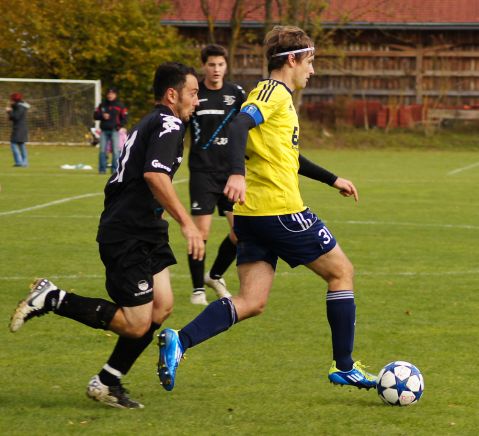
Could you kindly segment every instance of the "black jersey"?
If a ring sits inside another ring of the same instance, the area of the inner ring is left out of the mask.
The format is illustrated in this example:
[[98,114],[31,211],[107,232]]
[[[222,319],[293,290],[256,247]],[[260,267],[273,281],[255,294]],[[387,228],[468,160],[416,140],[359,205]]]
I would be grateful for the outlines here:
[[142,119],[131,131],[124,146],[119,158],[117,171],[111,176],[106,185],[105,190],[104,210],[101,216],[97,238],[97,242],[108,243],[131,239],[156,241],[167,236],[168,223],[161,216],[163,210],[161,204],[156,201],[143,176],[147,172],[167,173],[172,179],[181,162],[183,154],[183,141],[185,128],[181,120],[174,116],[171,110],[165,106],[157,105],[153,111]]
[[229,172],[227,153],[228,138],[227,125],[239,111],[246,97],[243,89],[238,85],[224,81],[223,87],[218,90],[207,89],[202,80],[199,85],[199,104],[190,121],[191,133],[191,146],[189,156],[189,165],[190,171],[214,172]]

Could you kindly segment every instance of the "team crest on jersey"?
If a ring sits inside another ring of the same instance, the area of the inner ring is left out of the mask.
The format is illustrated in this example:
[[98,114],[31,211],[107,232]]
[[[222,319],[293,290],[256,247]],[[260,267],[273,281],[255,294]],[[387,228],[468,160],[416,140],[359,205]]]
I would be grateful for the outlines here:
[[164,134],[174,131],[176,131],[180,130],[181,122],[182,124],[181,120],[174,116],[163,114],[161,114],[163,118],[163,130],[159,135],[160,139]]
[[234,104],[236,100],[236,97],[233,95],[223,95],[224,99],[224,103],[228,106],[230,106]]

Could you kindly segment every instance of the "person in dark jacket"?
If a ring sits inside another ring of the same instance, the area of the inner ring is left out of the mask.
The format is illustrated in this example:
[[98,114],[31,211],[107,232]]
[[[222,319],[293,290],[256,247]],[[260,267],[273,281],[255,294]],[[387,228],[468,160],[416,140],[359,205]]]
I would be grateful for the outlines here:
[[26,147],[26,143],[28,139],[27,112],[31,105],[23,101],[23,96],[17,92],[10,95],[10,105],[5,109],[12,124],[11,143],[11,148],[14,160],[14,167],[28,167],[28,157]]
[[94,113],[94,120],[100,120],[100,127],[101,131],[100,138],[99,167],[99,173],[102,174],[106,173],[107,161],[107,145],[109,141],[111,142],[112,158],[111,173],[115,172],[117,167],[117,161],[120,153],[119,134],[120,129],[123,129],[127,122],[127,109],[122,102],[118,100],[118,93],[116,88],[111,87],[107,91],[106,97],[96,109]]

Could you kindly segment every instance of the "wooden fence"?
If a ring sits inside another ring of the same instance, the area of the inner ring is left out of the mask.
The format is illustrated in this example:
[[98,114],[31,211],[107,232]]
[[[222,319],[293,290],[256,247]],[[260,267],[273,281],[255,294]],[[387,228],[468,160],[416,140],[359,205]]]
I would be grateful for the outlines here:
[[[333,51],[317,52],[315,63],[315,74],[303,92],[303,102],[311,102],[333,100],[339,97],[378,101],[384,104],[422,104],[426,99],[429,105],[459,107],[464,105],[479,106],[479,34],[460,36],[458,32],[448,43],[446,35],[435,39],[435,43],[402,45],[393,43],[373,44],[367,42],[357,43],[347,42]],[[249,91],[262,76],[263,66],[261,46],[240,47],[235,58],[235,72],[234,79],[240,83]]]

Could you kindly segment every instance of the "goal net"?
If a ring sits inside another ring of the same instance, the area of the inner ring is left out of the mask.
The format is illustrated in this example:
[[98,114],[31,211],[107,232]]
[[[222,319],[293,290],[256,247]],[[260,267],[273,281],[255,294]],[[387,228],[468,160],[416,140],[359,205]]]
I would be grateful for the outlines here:
[[[101,82],[92,80],[32,79],[0,78],[0,98],[4,99],[4,108],[9,104],[9,96],[15,92],[21,93],[25,102],[30,105],[27,116],[27,123],[29,131],[29,143],[81,145],[90,143],[91,139],[90,129],[96,125],[92,118],[95,107],[101,102]],[[5,112],[4,116],[0,115],[0,142],[9,142],[12,124]]]

